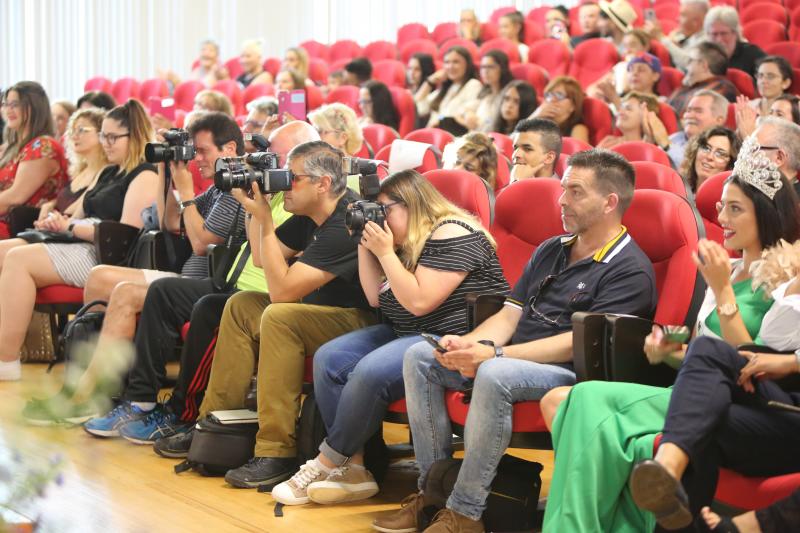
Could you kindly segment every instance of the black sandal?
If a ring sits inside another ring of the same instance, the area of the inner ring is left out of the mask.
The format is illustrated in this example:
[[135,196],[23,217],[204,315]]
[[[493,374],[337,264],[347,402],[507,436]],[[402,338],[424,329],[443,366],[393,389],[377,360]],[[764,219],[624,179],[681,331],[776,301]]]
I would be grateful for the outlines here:
[[646,460],[636,464],[630,477],[629,484],[635,503],[641,508],[655,514],[658,524],[665,529],[670,530],[682,529],[689,526],[693,520],[688,503],[688,498],[679,480],[675,479],[661,464],[653,460]]

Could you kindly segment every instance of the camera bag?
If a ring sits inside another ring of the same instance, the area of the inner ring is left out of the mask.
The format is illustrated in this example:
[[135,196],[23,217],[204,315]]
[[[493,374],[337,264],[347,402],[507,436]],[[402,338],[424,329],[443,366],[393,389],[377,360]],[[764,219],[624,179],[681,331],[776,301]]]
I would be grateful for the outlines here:
[[[503,455],[494,478],[482,518],[486,531],[501,532],[526,531],[534,529],[539,518],[537,510],[541,486],[542,464],[527,461],[508,455]],[[437,512],[445,507],[447,500],[453,489],[463,460],[450,458],[434,462],[427,474],[424,492],[424,504],[418,515],[417,523],[420,531],[424,530],[432,521]]]
[[60,351],[67,363],[74,362],[81,358],[76,357],[77,349],[83,344],[94,342],[102,327],[105,315],[105,311],[89,311],[92,307],[99,306],[107,307],[108,303],[102,300],[96,300],[86,304],[78,310],[72,320],[67,323],[61,341],[61,347]]
[[239,467],[248,462],[254,455],[255,437],[258,430],[258,422],[223,424],[211,417],[207,416],[196,423],[191,445],[188,452],[187,459],[173,468],[177,474],[191,469],[205,476],[223,476],[228,471]]

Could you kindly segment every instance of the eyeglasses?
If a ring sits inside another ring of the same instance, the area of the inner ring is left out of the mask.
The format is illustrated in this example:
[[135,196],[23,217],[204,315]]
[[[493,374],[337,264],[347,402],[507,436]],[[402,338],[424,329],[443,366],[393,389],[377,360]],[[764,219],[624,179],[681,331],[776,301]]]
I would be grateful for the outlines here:
[[383,208],[387,215],[389,214],[391,208],[399,204],[404,204],[404,202],[400,201],[397,201],[389,203],[385,204],[382,204]]
[[335,134],[342,133],[341,131],[337,130],[328,130],[319,128],[315,128],[320,136],[320,137],[324,136],[328,134]]
[[781,78],[781,76],[777,74],[773,73],[757,73],[756,78],[760,80],[762,80],[773,81]]
[[80,128],[73,129],[70,134],[74,137],[78,137],[83,135],[87,133],[95,132],[98,130],[94,128],[82,127],[78,127]]
[[704,143],[699,145],[699,151],[705,154],[709,154],[715,159],[722,162],[728,162],[730,159],[730,154],[724,150],[718,149],[714,149],[709,145]]
[[21,107],[21,103],[18,101],[13,101],[11,102],[4,102],[0,103],[0,108],[14,110],[18,109]]
[[760,146],[760,150],[762,151],[769,150],[778,150],[782,149],[778,146]]
[[710,32],[706,34],[712,39],[719,38],[724,38],[734,34],[734,32],[729,30],[725,30],[727,31]]
[[481,64],[479,67],[480,70],[489,70],[500,69],[499,65],[491,64]]
[[125,137],[129,137],[130,135],[129,133],[121,134],[114,134],[106,133],[101,131],[99,134],[99,138],[100,142],[112,146],[116,143],[118,139]]
[[259,130],[263,128],[265,124],[265,122],[258,121],[254,120],[246,120],[244,124],[245,126],[249,126],[255,129]]
[[550,102],[559,102],[564,100],[568,98],[568,96],[566,93],[559,91],[550,91],[544,93],[544,97],[545,101]]
[[559,276],[555,274],[550,274],[543,279],[540,284],[537,293],[529,301],[529,317],[532,319],[537,319],[553,326],[561,326],[561,320],[566,313],[569,312],[572,304],[583,295],[587,294],[586,291],[579,291],[571,295],[567,303],[559,314],[554,318],[548,317],[537,309],[536,305],[539,298],[544,292]]

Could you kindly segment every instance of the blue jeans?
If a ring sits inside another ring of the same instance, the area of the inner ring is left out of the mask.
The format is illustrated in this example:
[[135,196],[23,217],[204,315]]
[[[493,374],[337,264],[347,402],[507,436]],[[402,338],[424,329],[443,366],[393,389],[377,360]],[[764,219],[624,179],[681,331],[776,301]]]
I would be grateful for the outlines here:
[[389,404],[404,397],[402,362],[407,348],[421,340],[419,334],[397,338],[391,326],[380,324],[351,332],[326,343],[317,350],[314,357],[314,388],[316,398],[328,435],[319,450],[329,459],[339,465],[344,464],[348,458],[361,450],[365,442],[380,428]]
[[[472,396],[465,427],[465,455],[456,483],[447,503],[449,509],[475,520],[481,517],[499,461],[509,444],[512,432],[512,409],[515,402],[538,400],[550,389],[575,383],[575,373],[559,366],[508,358],[489,359],[480,365],[474,381]],[[403,374],[406,390],[406,399],[416,458],[420,471],[418,486],[423,491],[428,470],[433,462],[452,456],[452,430],[444,399],[445,389],[460,389],[466,381],[458,372],[445,369],[434,357],[430,345],[423,342],[409,348],[404,359]]]

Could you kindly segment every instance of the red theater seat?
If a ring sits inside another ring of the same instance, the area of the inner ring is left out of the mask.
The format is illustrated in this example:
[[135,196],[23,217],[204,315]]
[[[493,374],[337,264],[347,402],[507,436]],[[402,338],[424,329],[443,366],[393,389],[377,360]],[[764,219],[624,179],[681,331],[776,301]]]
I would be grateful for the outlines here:
[[800,68],[800,43],[789,41],[782,41],[768,44],[764,49],[769,55],[778,55],[784,57],[789,61],[793,68]]
[[101,91],[109,93],[111,92],[113,83],[110,79],[101,76],[97,76],[89,79],[85,82],[84,87],[84,92],[95,91]]
[[426,143],[434,145],[441,151],[443,151],[445,146],[454,140],[453,135],[444,130],[436,128],[423,128],[421,129],[415,130],[403,137],[406,140]]
[[496,132],[487,133],[494,141],[495,146],[498,152],[503,155],[509,160],[513,160],[513,139],[509,136]]
[[661,62],[662,66],[672,66],[670,53],[666,47],[659,41],[654,39],[650,43],[650,53],[658,58]]
[[747,73],[741,70],[733,68],[728,68],[726,76],[736,87],[739,92],[751,99],[756,97],[756,92],[752,77]]
[[590,97],[585,97],[583,105],[583,121],[589,130],[590,136],[590,144],[597,145],[602,139],[611,134],[613,127],[613,115],[608,105],[601,100]]
[[252,84],[246,87],[242,93],[242,97],[243,105],[245,106],[252,101],[258,98],[266,96],[275,96],[275,90],[273,84]]
[[48,314],[51,328],[54,353],[58,358],[61,354],[60,334],[68,322],[69,315],[75,314],[83,305],[83,288],[60,284],[38,288],[33,310]]
[[450,170],[438,169],[425,172],[424,175],[444,197],[454,204],[476,216],[485,228],[489,228],[493,219],[494,193],[483,179],[473,173],[462,170]]
[[629,161],[649,161],[661,164],[668,167],[672,167],[668,156],[664,150],[659,147],[647,142],[639,141],[624,142],[612,148],[612,150],[622,155]]
[[138,81],[133,78],[125,77],[114,82],[111,89],[111,94],[118,104],[123,104],[132,98],[139,99],[139,93],[140,85]]
[[681,87],[684,73],[678,69],[671,67],[662,67],[662,74],[657,86],[658,92],[661,95],[668,97],[673,94],[676,89]]
[[325,99],[322,93],[320,88],[314,85],[309,85],[305,87],[306,95],[306,103],[307,113],[320,107],[325,103]]
[[787,37],[787,29],[786,25],[775,21],[762,19],[763,20],[754,20],[743,23],[742,32],[746,39],[752,43],[762,48],[765,48],[775,43],[785,41]]
[[529,45],[528,62],[536,64],[545,69],[549,74],[551,78],[566,74],[570,67],[571,53],[568,47],[560,41],[555,39],[543,39]]
[[327,84],[328,76],[329,73],[328,64],[326,60],[314,57],[315,58],[309,58],[309,78],[317,84]]
[[398,133],[390,127],[382,124],[370,124],[363,127],[362,131],[365,139],[376,152],[384,147],[389,145],[395,140],[399,138]]
[[320,59],[324,61],[328,61],[329,57],[329,47],[325,44],[322,43],[315,40],[308,40],[308,41],[301,42],[299,46],[305,49],[308,54],[310,58],[316,58]]
[[554,169],[555,173],[559,176],[563,176],[565,171],[567,167],[567,163],[570,156],[567,154],[561,153],[557,162]]
[[150,98],[154,96],[160,98],[167,98],[169,95],[169,86],[165,80],[159,78],[147,79],[140,85],[139,92],[139,98],[146,107]]
[[667,133],[671,135],[679,130],[678,118],[674,109],[668,104],[664,102],[659,102],[659,118],[665,126]]
[[473,41],[460,38],[454,38],[443,43],[439,49],[438,55],[433,57],[443,61],[446,53],[454,46],[460,46],[466,48],[470,54],[474,63],[478,65],[480,61],[480,55],[478,47]]
[[400,45],[400,60],[406,65],[411,56],[416,53],[425,53],[430,55],[435,58],[438,56],[439,49],[436,43],[428,39],[417,39],[406,42],[405,44]]
[[234,111],[234,115],[243,114],[244,108],[242,89],[236,81],[231,79],[227,80],[222,80],[217,82],[213,85],[212,89],[221,93],[228,97],[233,105]]
[[[414,169],[421,173],[424,173],[431,170],[435,170],[441,168],[441,152],[434,145],[429,145],[425,152],[422,163]],[[390,162],[392,146],[391,144],[376,152],[375,159],[386,162]],[[399,142],[403,140],[398,140],[394,142]]]
[[338,60],[351,59],[362,56],[363,50],[354,40],[344,39],[331,44],[329,50],[329,61],[334,62]]
[[584,90],[591,84],[609,72],[619,61],[619,55],[615,45],[605,39],[595,38],[581,42],[573,51],[572,61],[570,65],[569,74],[579,81]]
[[519,53],[519,49],[516,44],[507,39],[501,38],[495,38],[486,41],[480,46],[479,51],[480,57],[482,57],[490,50],[496,49],[505,52],[511,63],[518,63],[520,60]]
[[263,69],[268,72],[272,75],[273,79],[277,76],[277,74],[281,69],[283,63],[281,59],[274,57],[270,57],[265,59],[262,65]]
[[231,79],[235,80],[239,76],[245,72],[240,62],[239,56],[228,59],[224,64],[224,68],[225,67]]
[[458,37],[458,24],[454,22],[443,22],[436,25],[431,33],[431,37],[435,43],[440,44],[452,38]]
[[192,110],[194,105],[194,99],[197,93],[205,89],[204,83],[194,80],[188,80],[178,84],[175,89],[173,95],[176,108],[183,111],[188,112]]
[[361,113],[360,107],[358,102],[359,98],[359,88],[354,86],[348,86],[344,85],[334,88],[328,95],[326,102],[328,104],[336,102],[342,103],[353,109],[360,117]]
[[363,55],[372,62],[389,59],[393,60],[397,58],[397,47],[393,42],[379,40],[370,43],[365,46],[363,50]]
[[634,168],[636,175],[635,189],[653,189],[667,191],[687,199],[687,187],[683,179],[673,168],[658,163],[647,161],[632,161],[631,163]]
[[505,157],[502,153],[498,153],[497,158],[497,170],[495,178],[495,185],[494,190],[496,194],[510,183],[511,162],[509,158]]
[[410,41],[418,39],[425,39],[430,40],[431,36],[426,26],[420,23],[410,23],[402,26],[397,30],[397,37],[396,39],[397,45],[401,47]]
[[538,65],[530,63],[520,63],[509,66],[514,78],[525,81],[532,85],[536,89],[537,99],[541,100],[543,96],[544,91],[549,79],[547,72],[544,68]]
[[416,106],[412,95],[409,90],[401,87],[390,87],[393,103],[398,113],[399,119],[398,132],[401,137],[408,134],[414,129],[416,118]]
[[581,151],[588,150],[592,148],[592,146],[579,139],[574,138],[570,137],[562,137],[562,149],[561,153],[571,155]]
[[373,79],[380,81],[389,86],[405,87],[406,81],[405,65],[401,62],[395,59],[386,59],[374,61],[372,75]]
[[771,2],[761,1],[748,4],[746,7],[740,5],[740,11],[739,15],[741,23],[744,26],[752,22],[766,20],[776,22],[785,28],[788,24],[788,16],[785,8],[779,2]]
[[726,171],[710,177],[702,183],[696,192],[695,199],[695,203],[702,219],[706,232],[707,238],[715,241],[722,245],[723,243],[723,231],[718,221],[716,205],[720,200],[725,181],[731,173],[731,171]]

